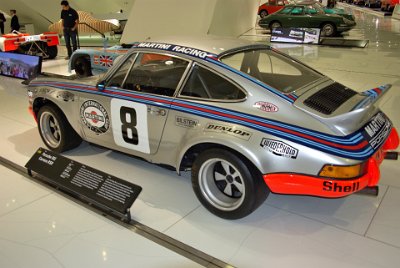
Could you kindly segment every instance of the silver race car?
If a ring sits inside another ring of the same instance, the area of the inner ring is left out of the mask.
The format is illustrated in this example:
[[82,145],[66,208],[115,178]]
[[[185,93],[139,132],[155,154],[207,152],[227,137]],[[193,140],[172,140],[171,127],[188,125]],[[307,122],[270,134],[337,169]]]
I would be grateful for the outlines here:
[[193,189],[201,203],[211,212],[222,218],[237,219],[248,215],[262,203],[270,192],[285,194],[298,194],[332,198],[344,196],[379,184],[379,166],[388,152],[397,148],[399,143],[398,133],[389,119],[375,104],[389,89],[390,84],[359,93],[340,84],[294,59],[267,46],[242,40],[210,37],[206,39],[175,39],[137,43],[103,76],[74,81],[42,77],[31,81],[28,94],[30,109],[38,124],[39,132],[46,146],[55,151],[60,152],[74,148],[83,140],[140,157],[148,161],[174,167],[178,171],[191,170]]

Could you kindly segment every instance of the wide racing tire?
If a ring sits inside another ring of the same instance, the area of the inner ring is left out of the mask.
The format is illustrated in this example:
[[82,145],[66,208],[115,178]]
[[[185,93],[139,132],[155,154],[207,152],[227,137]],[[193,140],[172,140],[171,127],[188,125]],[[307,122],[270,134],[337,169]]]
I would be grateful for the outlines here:
[[47,46],[47,52],[46,50],[49,59],[53,59],[57,57],[58,51],[58,50],[57,46]]
[[195,160],[192,167],[192,187],[197,197],[204,207],[212,213],[222,218],[229,219],[239,219],[248,215],[261,205],[267,197],[269,193],[269,189],[263,180],[260,172],[246,159],[230,151],[222,149],[209,149],[202,152]]
[[84,56],[79,56],[78,58],[74,59],[73,67],[74,67],[75,72],[78,77],[85,77],[92,76],[91,65],[90,61]]
[[40,135],[43,141],[47,147],[53,151],[60,153],[74,148],[80,145],[82,139],[76,132],[69,123],[64,114],[56,106],[52,105],[45,105],[40,108],[37,116],[38,120],[38,127]]

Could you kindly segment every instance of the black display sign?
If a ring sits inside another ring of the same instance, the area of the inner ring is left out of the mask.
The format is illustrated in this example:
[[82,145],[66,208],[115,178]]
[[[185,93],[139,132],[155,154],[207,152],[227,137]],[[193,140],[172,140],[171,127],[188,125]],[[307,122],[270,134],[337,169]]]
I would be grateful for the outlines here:
[[129,209],[140,193],[142,189],[141,187],[80,163],[67,158],[45,149],[39,148],[25,166],[29,170],[36,172],[57,185],[67,190],[85,197],[124,215],[129,214]]
[[271,33],[271,37],[270,41],[273,42],[299,43],[312,44],[319,44],[320,38],[320,29],[316,28],[274,28]]

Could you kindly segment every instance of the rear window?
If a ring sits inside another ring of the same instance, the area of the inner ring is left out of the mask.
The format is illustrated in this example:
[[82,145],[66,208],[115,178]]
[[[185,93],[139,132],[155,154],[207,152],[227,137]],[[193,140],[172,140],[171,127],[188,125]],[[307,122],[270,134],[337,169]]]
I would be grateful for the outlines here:
[[289,93],[321,78],[323,76],[306,66],[295,61],[288,57],[269,49],[256,49],[243,51],[222,57],[221,61],[226,64],[257,79],[265,84],[285,93]]

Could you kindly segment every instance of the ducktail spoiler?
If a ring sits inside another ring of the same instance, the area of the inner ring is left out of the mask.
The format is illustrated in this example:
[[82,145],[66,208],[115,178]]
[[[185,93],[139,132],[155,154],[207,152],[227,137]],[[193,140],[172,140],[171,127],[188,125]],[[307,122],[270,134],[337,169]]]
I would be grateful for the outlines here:
[[359,102],[352,110],[352,111],[360,109],[364,109],[369,107],[377,102],[382,98],[382,96],[386,94],[392,86],[391,84],[387,84],[382,86],[365,91],[360,94],[366,96],[366,98]]
[[377,112],[377,108],[371,108],[380,100],[382,100],[382,98],[389,90],[392,86],[391,84],[387,84],[382,86],[365,91],[361,93],[366,98],[363,98],[348,112],[329,118],[325,118],[324,121],[338,130],[343,133],[346,133],[350,129],[358,128],[368,120],[372,116]]

